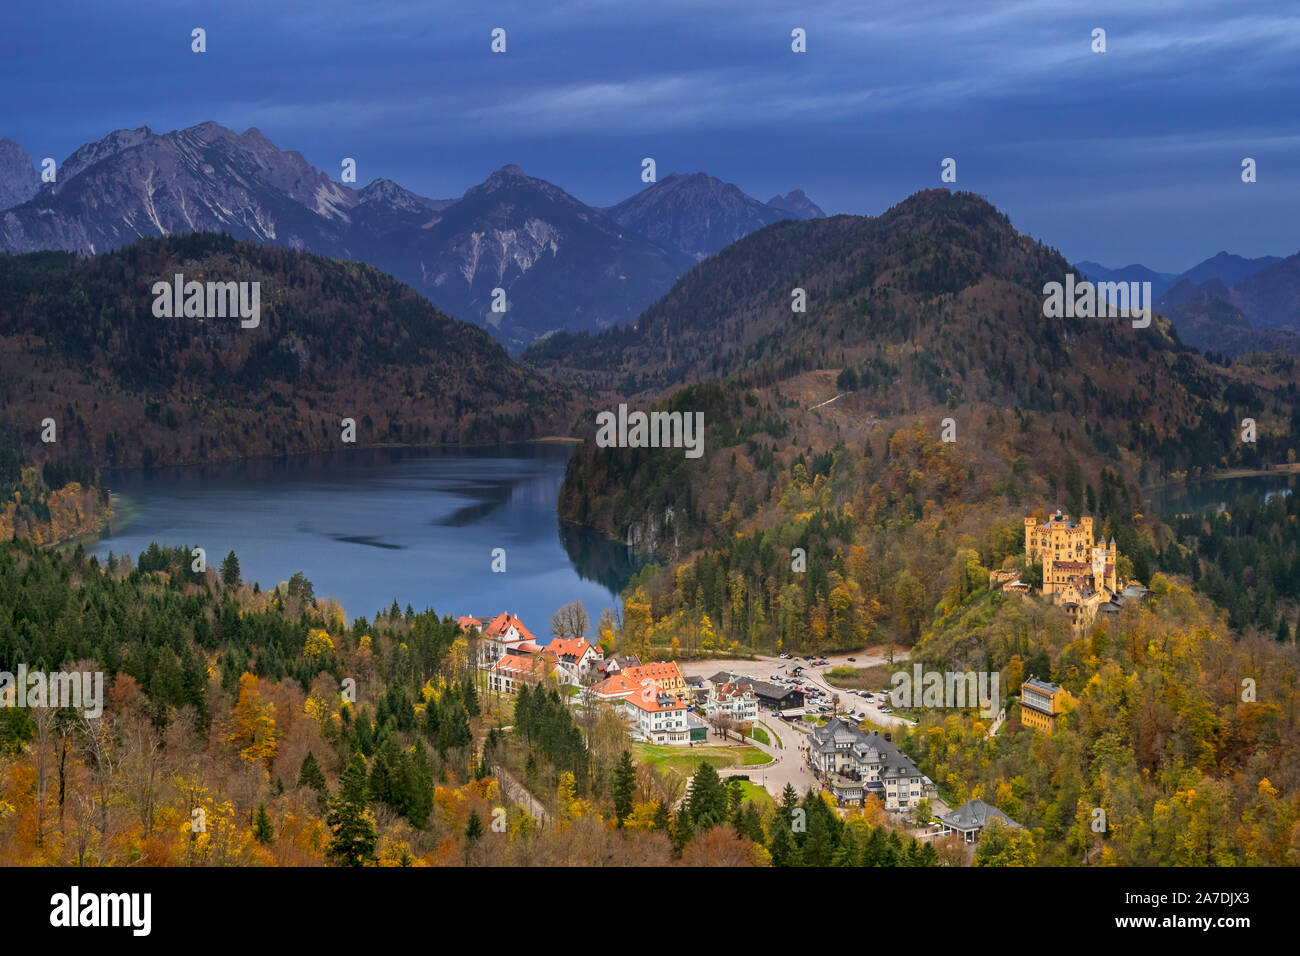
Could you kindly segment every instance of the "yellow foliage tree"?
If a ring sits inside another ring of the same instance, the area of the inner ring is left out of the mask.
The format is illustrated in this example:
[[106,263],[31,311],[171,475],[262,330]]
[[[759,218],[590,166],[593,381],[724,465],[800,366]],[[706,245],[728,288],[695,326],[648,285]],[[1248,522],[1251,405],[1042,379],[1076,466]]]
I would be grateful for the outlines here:
[[274,704],[263,700],[259,691],[257,677],[245,672],[239,680],[239,695],[231,717],[231,730],[228,739],[238,747],[241,757],[249,763],[263,762],[268,771],[276,755],[278,746],[278,734],[274,717]]

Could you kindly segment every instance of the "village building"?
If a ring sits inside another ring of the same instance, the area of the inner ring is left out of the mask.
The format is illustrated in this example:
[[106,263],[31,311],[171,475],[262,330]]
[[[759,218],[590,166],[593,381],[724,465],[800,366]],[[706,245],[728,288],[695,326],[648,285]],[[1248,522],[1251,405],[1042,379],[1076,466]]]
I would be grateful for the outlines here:
[[889,733],[882,735],[878,730],[868,733],[836,716],[809,734],[807,759],[814,772],[841,805],[859,805],[868,794],[878,797],[889,811],[913,808],[923,799],[932,799],[937,796],[937,788],[893,742]]
[[541,646],[535,637],[516,616],[504,612],[492,618],[465,616],[458,618],[458,623],[464,630],[476,632],[478,639],[477,667],[489,669],[507,653],[535,653]]
[[759,703],[750,684],[742,682],[727,682],[713,687],[707,694],[702,709],[706,715],[721,713],[727,714],[737,721],[751,721],[757,718],[759,710]]
[[604,700],[620,700],[634,693],[639,695],[666,693],[684,700],[690,698],[687,684],[675,662],[656,662],[656,663],[625,666],[612,676],[592,686],[591,691],[598,698]]
[[502,694],[516,694],[523,684],[533,685],[539,683],[557,672],[558,668],[554,661],[544,656],[511,653],[501,656],[488,670],[489,690]]
[[688,720],[688,703],[670,694],[653,695],[646,698],[637,692],[623,699],[622,704],[631,723],[630,731],[633,738],[651,743],[677,745],[691,743],[692,728]]
[[1074,701],[1072,695],[1059,685],[1038,679],[1031,676],[1022,683],[1020,690],[1020,720],[1023,725],[1048,735],[1054,734],[1059,717]]
[[796,710],[805,706],[804,693],[796,688],[734,674],[725,671],[721,671],[704,680],[704,687],[712,694],[713,689],[727,683],[746,684],[751,688],[760,710],[783,712]]
[[1022,826],[997,808],[979,799],[973,799],[946,814],[937,816],[940,835],[959,834],[966,844],[978,842],[981,833],[986,825],[993,820],[999,820],[1006,826],[1018,829]]
[[563,673],[563,682],[572,685],[586,685],[597,675],[596,664],[600,659],[594,647],[583,638],[573,639],[555,638],[541,649],[542,653],[553,659]]

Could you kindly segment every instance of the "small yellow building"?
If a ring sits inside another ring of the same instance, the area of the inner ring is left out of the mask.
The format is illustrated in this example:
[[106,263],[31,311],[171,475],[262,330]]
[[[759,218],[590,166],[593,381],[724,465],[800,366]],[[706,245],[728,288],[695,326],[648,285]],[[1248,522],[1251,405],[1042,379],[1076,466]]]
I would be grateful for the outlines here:
[[1040,732],[1050,734],[1054,733],[1057,720],[1068,704],[1073,702],[1072,696],[1059,685],[1030,677],[1022,683],[1019,701],[1021,705],[1020,718],[1022,724]]

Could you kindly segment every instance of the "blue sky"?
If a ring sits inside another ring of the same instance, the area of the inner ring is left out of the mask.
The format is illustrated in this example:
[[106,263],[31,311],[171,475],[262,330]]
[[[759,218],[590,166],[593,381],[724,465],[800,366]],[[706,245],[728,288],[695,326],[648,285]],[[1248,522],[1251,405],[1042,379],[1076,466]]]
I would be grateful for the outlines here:
[[[1250,256],[1300,251],[1300,5],[1279,0],[1032,2],[827,0],[813,3],[720,0],[399,2],[201,2],[71,0],[55,5],[25,1],[9,5],[0,42],[0,134],[20,142],[33,156],[63,158],[84,142],[118,128],[146,125],[160,132],[212,119],[240,131],[252,126],[337,178],[342,157],[356,157],[361,184],[382,175],[433,198],[453,197],[512,161],[594,205],[609,205],[640,189],[640,160],[652,155],[660,173],[708,171],[762,199],[800,187],[829,212],[877,214],[917,189],[938,185],[942,158],[958,159],[958,187],[986,195],[1022,230],[1055,246],[1071,259],[1180,271],[1222,249]],[[1258,162],[1258,183],[1242,184],[1239,164],[1248,155]],[[208,53],[190,52],[190,29],[207,29]],[[790,30],[806,29],[808,53],[790,52]],[[490,53],[490,32],[507,29],[507,53]],[[1107,31],[1107,53],[1091,52],[1091,31]]]

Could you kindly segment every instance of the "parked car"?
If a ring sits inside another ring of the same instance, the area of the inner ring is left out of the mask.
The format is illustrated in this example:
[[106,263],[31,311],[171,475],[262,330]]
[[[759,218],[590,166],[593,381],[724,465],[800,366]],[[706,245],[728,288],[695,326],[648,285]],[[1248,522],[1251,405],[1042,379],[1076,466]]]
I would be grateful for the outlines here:
[[888,714],[893,712],[891,708],[887,706],[882,706],[880,709],[881,713]]
[[852,663],[856,663],[856,658],[854,657],[849,657],[848,656],[847,661]]

